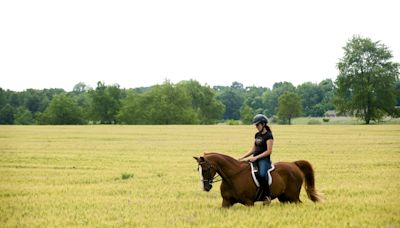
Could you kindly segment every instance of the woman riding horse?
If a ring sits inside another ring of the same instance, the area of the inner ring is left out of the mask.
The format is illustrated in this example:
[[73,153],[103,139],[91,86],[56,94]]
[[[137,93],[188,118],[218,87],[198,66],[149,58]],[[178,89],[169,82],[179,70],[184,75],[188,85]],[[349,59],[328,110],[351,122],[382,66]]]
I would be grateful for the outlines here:
[[238,160],[242,160],[252,155],[254,156],[247,160],[253,162],[257,162],[259,169],[260,180],[259,180],[262,187],[265,192],[265,197],[262,204],[270,204],[271,202],[268,178],[267,172],[271,167],[271,161],[270,157],[272,152],[273,141],[273,137],[272,132],[270,128],[267,124],[268,124],[268,120],[266,116],[261,114],[259,114],[254,117],[252,122],[256,127],[258,131],[255,135],[255,142],[251,150],[246,153],[246,154]]
[[[241,161],[226,155],[215,153],[206,153],[204,156],[194,157],[197,161],[201,180],[205,191],[210,191],[215,180],[217,172],[222,179],[222,182],[220,187],[222,199],[222,207],[227,208],[237,203],[240,203],[251,207],[258,198],[258,189],[252,178],[249,162]],[[272,183],[270,187],[271,199],[278,198],[280,202],[293,202],[297,203],[301,202],[299,198],[301,187],[305,179],[305,187],[308,197],[314,202],[321,201],[320,196],[315,188],[313,168],[309,162],[304,160],[292,162],[281,162],[275,163],[275,170],[271,173],[272,177]]]

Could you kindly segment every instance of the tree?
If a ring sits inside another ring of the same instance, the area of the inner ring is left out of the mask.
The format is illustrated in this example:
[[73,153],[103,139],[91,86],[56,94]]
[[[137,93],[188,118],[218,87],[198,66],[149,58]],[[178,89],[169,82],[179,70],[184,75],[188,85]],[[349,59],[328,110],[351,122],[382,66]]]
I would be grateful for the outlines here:
[[73,91],[72,92],[76,94],[83,94],[87,92],[91,89],[89,86],[82,82],[77,83],[73,88]]
[[148,120],[147,106],[149,105],[145,99],[145,95],[143,94],[138,94],[134,91],[132,90],[127,92],[127,94],[126,98],[121,101],[121,108],[117,115],[117,118],[119,122],[129,124],[150,124],[149,122],[145,122]]
[[65,94],[59,94],[54,97],[46,109],[40,116],[39,124],[57,124],[61,125],[72,124],[83,124],[84,122],[82,116],[82,112],[74,100]]
[[22,106],[18,108],[17,109],[14,115],[15,123],[15,124],[19,124],[26,125],[34,123],[34,120],[31,112],[26,108]]
[[201,124],[209,124],[214,123],[221,119],[223,115],[225,108],[221,101],[216,99],[216,95],[214,91],[208,86],[201,86],[199,82],[192,80],[188,81],[182,81],[177,84],[177,87],[181,87],[185,92],[185,93],[189,95],[192,104],[192,108],[196,111]]
[[316,84],[309,82],[307,82],[302,84],[297,87],[297,92],[301,99],[304,113],[307,116],[322,116],[325,112],[319,104],[321,103],[324,97],[324,93],[321,87],[320,87]]
[[267,91],[263,94],[263,96],[265,107],[264,113],[268,116],[273,116],[277,112],[278,104],[278,100],[280,96],[287,92],[295,92],[296,90],[292,83],[288,82],[277,82],[279,83],[274,83],[273,88],[271,92]]
[[7,91],[4,91],[0,86],[0,110],[8,103],[7,100]]
[[123,98],[123,94],[121,90],[118,85],[106,86],[104,82],[98,82],[95,90],[89,91],[89,96],[91,99],[91,111],[92,117],[95,121],[99,121],[102,123],[117,123],[117,115],[119,111],[121,104],[121,99]]
[[247,105],[243,105],[240,110],[240,115],[242,123],[247,124],[251,124],[253,118],[255,114],[255,112],[251,107]]
[[245,90],[245,100],[243,106],[248,106],[252,109],[255,110],[259,110],[258,114],[259,113],[261,113],[264,111],[265,107],[263,96],[266,92],[270,92],[270,90],[269,88],[257,87],[254,86],[250,87],[246,87]]
[[38,93],[38,91],[33,89],[29,89],[24,92],[25,97],[25,106],[33,113],[40,112],[38,111],[43,111],[42,109],[43,105],[43,101]]
[[118,115],[118,119],[122,122],[130,124],[194,124],[199,123],[198,115],[192,106],[192,101],[190,97],[182,87],[174,85],[167,80],[164,84],[155,86],[150,90],[141,94],[137,94],[133,92],[128,94],[127,98],[123,100],[121,109]]
[[352,112],[358,117],[364,120],[367,125],[372,121],[380,120],[385,114],[393,116],[396,114],[396,94],[395,85],[398,80],[399,70],[399,64],[390,61],[392,55],[388,48],[379,41],[375,42],[368,38],[363,38],[355,35],[346,45],[343,49],[345,50],[344,56],[337,65],[339,72],[336,82],[337,87],[336,100],[336,104],[340,112]]
[[190,96],[180,87],[174,85],[167,80],[163,85],[157,86],[153,89],[149,95],[150,100],[152,100],[149,113],[152,121],[153,121],[157,124],[194,124],[199,122],[198,116],[192,107],[191,100]]
[[223,91],[218,97],[219,100],[224,104],[225,108],[225,112],[223,116],[224,119],[232,119],[239,120],[240,118],[240,109],[244,101],[244,97],[236,90],[231,88],[230,89]]
[[300,115],[301,113],[301,100],[299,96],[296,93],[292,92],[287,92],[278,98],[278,112],[277,114],[280,119],[284,120],[288,120],[289,126],[291,123],[291,119]]
[[239,82],[235,81],[234,81],[231,86],[232,89],[241,90],[245,89],[244,88],[243,84]]
[[323,92],[323,99],[318,106],[320,106],[323,111],[324,115],[326,112],[326,111],[335,109],[334,102],[334,96],[336,88],[334,82],[330,79],[326,79],[322,81],[317,85],[321,88],[321,89]]
[[13,124],[14,122],[14,114],[15,110],[14,109],[10,104],[6,104],[5,106],[0,109],[0,124]]
[[397,81],[396,84],[396,93],[397,99],[396,106],[400,107],[400,81]]

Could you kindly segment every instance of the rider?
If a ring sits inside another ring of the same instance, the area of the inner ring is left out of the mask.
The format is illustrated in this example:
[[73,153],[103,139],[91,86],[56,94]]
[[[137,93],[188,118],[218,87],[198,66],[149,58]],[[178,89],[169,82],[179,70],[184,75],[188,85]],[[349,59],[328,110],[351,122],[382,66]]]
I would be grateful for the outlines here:
[[266,116],[261,114],[257,114],[253,119],[252,123],[255,125],[258,131],[255,135],[255,141],[254,145],[249,152],[244,155],[238,160],[242,160],[252,155],[254,156],[247,160],[253,162],[257,162],[259,167],[260,182],[263,188],[266,192],[266,197],[263,203],[266,204],[270,204],[271,200],[270,191],[268,181],[268,176],[267,172],[271,167],[271,163],[270,156],[272,152],[273,141],[273,137],[272,132],[270,128],[267,124],[268,124],[268,120]]

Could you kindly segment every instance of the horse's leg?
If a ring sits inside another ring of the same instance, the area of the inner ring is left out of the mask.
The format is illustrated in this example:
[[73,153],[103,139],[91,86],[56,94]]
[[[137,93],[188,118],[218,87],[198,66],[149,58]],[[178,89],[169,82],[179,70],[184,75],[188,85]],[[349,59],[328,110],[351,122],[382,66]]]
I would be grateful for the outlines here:
[[295,204],[299,203],[303,203],[302,202],[299,198],[299,197],[295,198],[290,199],[291,204],[292,203],[297,203]]
[[244,203],[242,203],[246,206],[254,206],[254,201],[249,201],[251,200],[247,201]]
[[283,194],[279,196],[278,195],[278,200],[282,203],[288,203],[288,201],[287,197]]
[[287,189],[286,194],[286,198],[289,202],[294,203],[302,203],[302,202],[299,197],[300,197],[300,193],[302,184],[302,182],[298,181],[298,183],[295,183]]
[[233,204],[231,200],[224,198],[223,197],[222,206],[224,208],[228,208],[232,206]]

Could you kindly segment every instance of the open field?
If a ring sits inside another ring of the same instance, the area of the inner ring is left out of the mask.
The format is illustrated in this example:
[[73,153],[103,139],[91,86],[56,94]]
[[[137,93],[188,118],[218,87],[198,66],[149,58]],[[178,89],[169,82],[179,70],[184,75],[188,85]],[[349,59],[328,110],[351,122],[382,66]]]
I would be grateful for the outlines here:
[[217,151],[238,157],[251,147],[255,131],[253,126],[216,126],[0,126],[0,227],[28,226],[32,227],[55,226],[175,227],[179,226],[226,227],[297,226],[302,227],[343,226],[400,227],[400,125],[360,125],[272,126],[275,139],[273,161],[291,161],[301,159],[309,160],[315,167],[317,188],[325,194],[325,203],[314,204],[307,198],[303,189],[301,196],[302,204],[281,204],[276,200],[267,208],[258,203],[250,208],[239,205],[227,210],[220,208],[221,200],[218,183],[209,193],[201,192],[196,163],[192,157],[206,151]]

